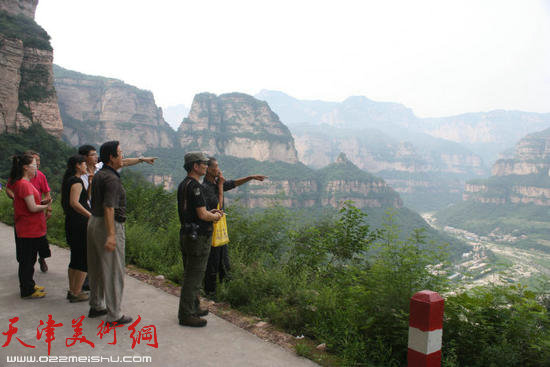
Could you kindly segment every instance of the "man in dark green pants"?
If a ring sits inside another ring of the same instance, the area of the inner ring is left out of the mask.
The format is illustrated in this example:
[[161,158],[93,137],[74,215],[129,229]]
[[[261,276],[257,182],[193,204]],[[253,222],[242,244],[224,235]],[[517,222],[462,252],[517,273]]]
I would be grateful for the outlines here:
[[209,311],[201,310],[197,301],[201,285],[203,280],[211,245],[212,223],[221,219],[223,213],[217,209],[207,210],[205,197],[199,179],[206,174],[208,158],[203,152],[190,152],[185,155],[184,159],[187,176],[180,184],[177,191],[178,207],[178,212],[181,225],[180,234],[180,242],[184,266],[184,276],[180,299],[178,316],[180,325],[199,327],[205,326],[207,321],[199,316],[205,316]]

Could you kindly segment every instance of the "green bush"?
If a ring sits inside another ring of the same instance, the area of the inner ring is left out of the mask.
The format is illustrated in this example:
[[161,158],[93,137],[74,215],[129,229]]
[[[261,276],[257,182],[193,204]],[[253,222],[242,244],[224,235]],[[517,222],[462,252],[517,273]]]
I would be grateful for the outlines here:
[[443,348],[443,354],[449,354],[455,356],[457,365],[464,366],[550,366],[550,319],[547,308],[537,300],[537,294],[521,286],[493,286],[481,287],[447,297],[445,307],[445,314]]

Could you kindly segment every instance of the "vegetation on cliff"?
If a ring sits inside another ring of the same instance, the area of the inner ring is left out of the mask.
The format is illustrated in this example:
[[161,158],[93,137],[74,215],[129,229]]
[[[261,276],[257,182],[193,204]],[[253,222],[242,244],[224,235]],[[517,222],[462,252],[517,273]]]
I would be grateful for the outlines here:
[[33,150],[40,153],[41,159],[41,166],[40,170],[46,175],[53,191],[59,191],[61,184],[61,179],[65,170],[68,157],[76,153],[76,149],[67,145],[55,137],[49,134],[38,124],[34,124],[26,130],[20,130],[18,134],[0,134],[0,173],[0,177],[4,183],[9,176],[12,163],[11,158],[14,154],[19,154],[29,150]]
[[51,51],[53,50],[50,44],[50,35],[32,19],[23,15],[11,15],[4,11],[0,11],[0,33],[8,38],[22,40],[24,47]]
[[504,204],[484,203],[473,201],[463,201],[437,213],[436,217],[439,224],[466,230],[479,235],[484,236],[493,241],[503,241],[525,249],[534,249],[550,253],[550,213],[548,207],[531,204]]

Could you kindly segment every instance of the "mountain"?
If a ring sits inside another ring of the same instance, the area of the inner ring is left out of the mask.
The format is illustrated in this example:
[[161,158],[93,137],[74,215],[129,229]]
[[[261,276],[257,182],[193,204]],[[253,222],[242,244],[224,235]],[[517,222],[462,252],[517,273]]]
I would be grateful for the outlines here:
[[405,204],[421,211],[429,211],[441,208],[460,200],[465,181],[488,174],[481,158],[460,144],[434,137],[418,129],[418,119],[411,110],[397,103],[376,102],[363,97],[350,97],[341,103],[297,100],[283,93],[263,90],[256,97],[266,100],[273,109],[290,128],[293,135],[300,160],[311,167],[318,168],[324,166],[335,159],[340,152],[344,152],[350,160],[360,168],[378,175],[383,178],[402,195]]
[[336,127],[357,128],[381,128],[390,129],[397,126],[405,126],[417,119],[412,110],[400,104],[391,102],[376,102],[362,96],[356,96],[350,97],[340,103],[319,101],[298,100],[281,92],[275,91],[263,90],[254,97],[268,102],[271,107],[288,126],[306,123],[318,125],[323,124]]
[[38,1],[34,0],[0,0],[0,81],[0,132],[15,133],[34,124],[39,124],[49,133],[58,137],[62,134],[63,126],[58,106],[56,92],[53,85],[53,74],[52,70],[53,52],[50,42],[50,36],[33,20]]
[[463,202],[455,205],[437,214],[436,217],[441,224],[467,230],[476,234],[486,236],[491,240],[517,243],[525,247],[539,249],[550,252],[550,244],[547,239],[550,233],[550,128],[545,130],[527,135],[516,144],[514,158],[500,159],[493,165],[492,176],[486,179],[471,180],[467,182],[463,196]]
[[74,146],[85,144],[92,144],[98,146],[109,140],[120,140],[126,152],[137,152],[141,153],[150,148],[163,147],[173,147],[175,143],[175,133],[164,120],[161,109],[156,106],[153,95],[150,91],[142,90],[116,79],[88,75],[65,69],[54,65],[55,82],[61,115],[64,125],[63,138]]
[[280,161],[293,164],[298,162],[297,154],[292,136],[289,130],[279,119],[266,103],[246,94],[238,93],[223,94],[219,96],[209,93],[202,93],[195,96],[188,116],[181,124],[178,130],[178,140],[181,147],[189,149],[206,151],[213,154],[219,154],[244,158],[251,158],[261,161]]
[[189,112],[189,108],[182,104],[177,104],[179,105],[164,107],[163,110],[163,116],[167,123],[175,130],[177,130],[181,123],[183,119],[187,116]]
[[436,118],[427,118],[419,120],[417,127],[430,135],[460,143],[480,155],[486,163],[494,162],[502,151],[507,148],[512,147],[525,135],[550,127],[550,113],[536,113],[517,111],[496,110],[491,112],[468,113],[455,116]]

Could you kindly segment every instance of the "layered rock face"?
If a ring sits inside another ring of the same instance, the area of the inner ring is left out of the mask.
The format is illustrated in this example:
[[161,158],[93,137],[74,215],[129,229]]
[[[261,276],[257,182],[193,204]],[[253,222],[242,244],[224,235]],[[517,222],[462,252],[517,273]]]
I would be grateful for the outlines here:
[[528,135],[516,144],[514,159],[499,159],[492,168],[492,176],[487,180],[476,180],[467,183],[463,197],[464,200],[471,200],[486,203],[502,204],[511,203],[516,204],[520,203],[550,206],[550,129]]
[[33,19],[37,1],[0,1],[0,15],[6,27],[0,31],[0,132],[14,133],[33,124],[40,124],[50,134],[60,137],[63,130],[63,126],[59,111],[56,94],[53,84],[53,73],[52,68],[53,54],[47,33],[35,23]]
[[0,11],[4,11],[11,15],[22,15],[29,18],[34,19],[36,9],[38,4],[38,0],[0,0]]
[[265,207],[271,206],[275,201],[283,206],[296,208],[319,207],[341,207],[345,201],[352,201],[357,208],[401,208],[403,203],[398,193],[386,184],[383,179],[374,176],[361,170],[347,159],[342,153],[335,162],[318,171],[312,171],[304,167],[303,179],[298,178],[280,179],[272,179],[262,182],[252,181],[247,185],[234,191],[227,192],[226,196],[230,201],[238,196],[240,204],[250,208]]
[[242,158],[251,158],[261,161],[280,161],[290,163],[298,162],[297,154],[292,136],[287,128],[265,102],[260,101],[249,95],[237,93],[225,94],[218,96],[208,93],[203,93],[195,96],[189,115],[182,123],[178,130],[179,143],[183,148],[196,149],[219,155],[227,155]]
[[151,148],[168,148],[174,146],[174,132],[163,119],[161,109],[156,106],[152,93],[126,84],[119,80],[100,77],[90,76],[65,69],[55,66],[55,86],[58,94],[60,111],[65,126],[63,137],[71,144],[75,146],[86,144],[99,145],[108,140],[119,140],[126,152],[143,152]]

